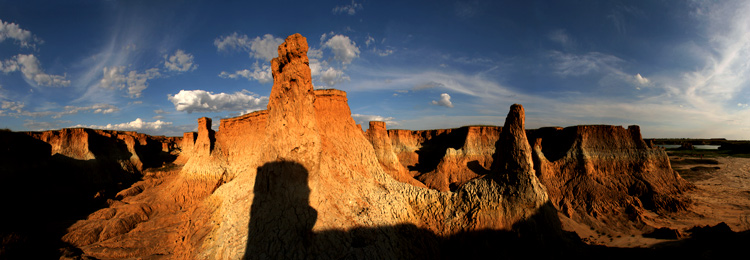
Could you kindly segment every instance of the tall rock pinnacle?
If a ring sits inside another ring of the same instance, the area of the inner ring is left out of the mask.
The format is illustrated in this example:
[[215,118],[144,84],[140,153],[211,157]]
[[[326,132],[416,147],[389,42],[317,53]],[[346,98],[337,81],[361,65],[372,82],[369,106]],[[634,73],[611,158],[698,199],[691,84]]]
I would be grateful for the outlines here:
[[513,104],[506,118],[502,134],[500,138],[500,154],[499,161],[499,171],[509,174],[533,172],[532,150],[527,140],[525,129],[525,114],[523,106],[519,104]]
[[274,82],[269,99],[268,108],[269,113],[267,129],[268,133],[266,142],[273,151],[267,154],[267,160],[286,159],[293,158],[313,172],[320,152],[320,140],[314,105],[315,96],[307,54],[308,48],[306,38],[297,33],[286,38],[285,42],[278,47],[278,57],[271,59],[271,65]]

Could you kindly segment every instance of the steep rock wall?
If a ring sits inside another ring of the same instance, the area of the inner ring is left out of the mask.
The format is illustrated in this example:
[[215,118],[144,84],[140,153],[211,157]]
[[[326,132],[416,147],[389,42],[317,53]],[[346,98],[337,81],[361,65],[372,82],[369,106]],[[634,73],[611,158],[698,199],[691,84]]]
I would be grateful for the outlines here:
[[[425,130],[387,130],[387,134],[378,134],[385,125],[381,122],[371,122],[371,126],[368,132],[372,132],[372,137],[369,138],[379,156],[380,162],[389,165],[385,170],[393,175],[398,173],[394,169],[405,168],[409,171],[409,175],[413,176],[428,187],[442,191],[455,190],[468,181],[488,173],[492,163],[498,139],[503,127],[491,126],[468,126],[455,129]],[[393,153],[395,158],[387,155]],[[395,161],[402,166],[394,165]]]
[[395,179],[399,181],[421,187],[427,187],[422,183],[413,178],[409,171],[405,166],[401,164],[392,146],[391,140],[388,135],[385,122],[375,121],[369,122],[369,127],[365,134],[372,145],[378,159],[383,169]]
[[658,211],[676,211],[685,209],[690,202],[679,194],[693,187],[671,168],[668,157],[663,149],[650,147],[642,140],[639,126],[631,126],[626,129],[620,126],[598,125],[588,125],[563,128],[545,128],[529,131],[534,147],[535,168],[542,182],[547,188],[552,202],[567,216],[579,222],[588,224],[604,230],[627,230],[643,226],[643,209]]

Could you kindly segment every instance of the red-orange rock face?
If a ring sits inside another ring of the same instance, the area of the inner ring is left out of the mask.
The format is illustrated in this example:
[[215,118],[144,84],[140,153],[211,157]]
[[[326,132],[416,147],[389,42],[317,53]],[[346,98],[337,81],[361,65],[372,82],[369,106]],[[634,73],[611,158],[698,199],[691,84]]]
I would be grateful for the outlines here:
[[672,170],[668,157],[663,149],[651,148],[642,140],[639,127],[631,126],[626,129],[620,126],[596,125],[562,128],[546,128],[530,131],[531,140],[535,140],[534,155],[535,168],[542,182],[547,187],[551,200],[563,213],[577,221],[606,228],[608,226],[621,230],[643,226],[641,220],[643,208],[655,211],[678,211],[686,208],[689,202],[679,194],[693,187]]

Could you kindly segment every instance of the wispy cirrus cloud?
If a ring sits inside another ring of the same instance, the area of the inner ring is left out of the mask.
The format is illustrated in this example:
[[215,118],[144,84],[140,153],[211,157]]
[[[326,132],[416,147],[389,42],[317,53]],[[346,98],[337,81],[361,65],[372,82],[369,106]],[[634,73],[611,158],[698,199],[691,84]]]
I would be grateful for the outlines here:
[[361,10],[363,9],[363,5],[352,0],[351,4],[337,6],[332,9],[332,13],[337,14],[346,14],[351,16],[356,14],[356,12]]
[[67,115],[73,115],[82,112],[90,112],[96,114],[111,114],[120,111],[119,107],[109,104],[96,104],[89,106],[65,106],[57,108],[53,110],[37,111],[31,111],[25,110],[26,106],[24,102],[14,101],[3,101],[0,107],[4,110],[7,110],[0,114],[0,116],[8,116],[17,117],[21,116],[36,117],[50,117],[54,119],[60,118]]

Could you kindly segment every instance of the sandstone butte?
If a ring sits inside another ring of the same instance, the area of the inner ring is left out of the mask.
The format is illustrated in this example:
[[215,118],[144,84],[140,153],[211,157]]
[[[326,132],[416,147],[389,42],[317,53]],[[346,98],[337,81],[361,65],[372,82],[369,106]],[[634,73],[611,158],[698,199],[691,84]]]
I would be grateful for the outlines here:
[[[198,118],[198,131],[185,133],[183,137],[150,136],[136,133],[75,128],[41,132],[0,132],[3,208],[11,213],[2,215],[3,256],[62,254],[64,259],[335,259],[347,258],[426,259],[469,257],[520,258],[547,256],[608,256],[613,252],[587,246],[574,233],[562,231],[560,218],[567,218],[600,231],[637,232],[645,227],[645,212],[680,212],[691,205],[682,193],[694,187],[673,171],[665,151],[645,144],[637,126],[624,127],[601,125],[525,130],[525,114],[522,105],[512,105],[503,126],[470,126],[454,129],[430,130],[387,130],[384,122],[371,122],[366,133],[352,119],[345,92],[333,89],[313,89],[305,38],[297,34],[289,36],[278,48],[278,56],[271,61],[274,81],[267,109],[220,121],[219,131],[213,131],[211,118]],[[53,250],[35,250],[40,245],[50,245]]]

